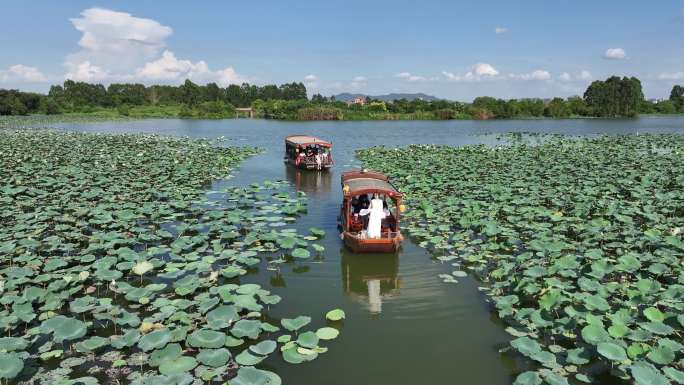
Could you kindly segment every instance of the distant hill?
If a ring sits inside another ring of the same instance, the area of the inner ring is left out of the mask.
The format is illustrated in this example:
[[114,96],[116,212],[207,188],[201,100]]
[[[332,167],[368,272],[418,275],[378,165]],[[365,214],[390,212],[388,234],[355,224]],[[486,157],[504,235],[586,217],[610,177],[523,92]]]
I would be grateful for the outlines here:
[[382,95],[373,96],[373,95],[356,94],[346,93],[342,93],[334,96],[336,101],[341,101],[348,102],[359,96],[369,97],[375,100],[387,101],[391,101],[401,99],[413,100],[418,99],[428,101],[440,100],[433,96],[422,93],[393,93]]

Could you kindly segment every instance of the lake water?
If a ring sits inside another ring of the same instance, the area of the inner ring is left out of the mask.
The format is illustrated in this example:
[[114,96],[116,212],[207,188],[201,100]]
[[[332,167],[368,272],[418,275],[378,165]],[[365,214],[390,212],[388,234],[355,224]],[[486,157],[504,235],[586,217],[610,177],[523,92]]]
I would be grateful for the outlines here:
[[[517,373],[525,369],[525,361],[497,352],[511,340],[478,289],[478,283],[469,277],[456,284],[443,284],[437,275],[451,270],[407,238],[398,255],[357,255],[344,249],[336,227],[341,198],[340,173],[359,163],[354,161],[354,150],[377,145],[402,146],[414,143],[459,145],[480,143],[496,144],[496,133],[530,132],[578,135],[654,133],[684,133],[684,117],[651,117],[632,120],[539,120],[469,121],[308,122],[288,122],[257,120],[149,120],[84,124],[64,124],[56,126],[68,130],[123,133],[140,132],[166,135],[215,138],[225,136],[231,145],[248,145],[262,147],[265,152],[244,162],[228,184],[241,185],[268,180],[287,180],[309,196],[308,212],[296,223],[302,234],[314,225],[328,232],[321,242],[326,248],[323,259],[284,264],[279,271],[268,271],[263,264],[256,272],[242,278],[242,283],[255,282],[283,297],[283,301],[269,310],[269,315],[276,318],[309,315],[313,317],[312,328],[324,326],[324,312],[337,307],[344,309],[347,316],[338,339],[324,344],[330,350],[311,363],[291,366],[275,354],[262,366],[280,374],[285,384],[304,385],[337,384],[354,385],[479,384],[511,384]],[[311,134],[333,141],[335,165],[329,173],[297,171],[283,163],[284,137],[293,134]]]

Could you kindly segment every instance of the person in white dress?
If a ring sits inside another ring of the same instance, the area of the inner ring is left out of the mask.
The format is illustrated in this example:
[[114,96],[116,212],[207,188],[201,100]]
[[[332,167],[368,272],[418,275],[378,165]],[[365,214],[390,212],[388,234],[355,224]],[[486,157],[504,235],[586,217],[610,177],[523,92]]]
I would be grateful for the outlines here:
[[369,215],[368,228],[367,233],[369,238],[381,238],[381,227],[382,221],[385,217],[383,206],[383,201],[379,199],[378,194],[374,194],[370,204],[369,211]]

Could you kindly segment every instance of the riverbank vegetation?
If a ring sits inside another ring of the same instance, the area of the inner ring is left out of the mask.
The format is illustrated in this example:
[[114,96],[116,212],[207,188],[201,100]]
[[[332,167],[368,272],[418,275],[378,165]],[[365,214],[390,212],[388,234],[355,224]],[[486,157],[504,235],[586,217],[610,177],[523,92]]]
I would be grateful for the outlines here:
[[[257,285],[239,280],[255,269],[308,258],[323,250],[315,241],[325,234],[316,228],[304,236],[289,227],[306,208],[306,196],[290,193],[286,182],[266,182],[245,187],[231,187],[207,193],[212,181],[227,177],[235,166],[258,150],[246,147],[222,147],[221,143],[143,135],[84,134],[32,129],[0,129],[0,251],[0,290],[3,306],[0,312],[0,378],[4,383],[95,384],[101,383],[160,384],[223,383],[281,385],[278,374],[254,368],[265,360],[281,359],[294,364],[310,361],[326,351],[322,341],[335,338],[339,330],[329,327],[304,331],[312,319],[304,315],[277,320],[267,317],[268,309],[281,301],[281,297]],[[322,313],[314,323],[325,323]]]
[[255,117],[284,120],[429,120],[474,119],[553,118],[630,118],[642,114],[665,114],[684,113],[684,87],[674,85],[669,100],[649,101],[644,99],[640,81],[635,78],[610,77],[606,80],[591,83],[582,97],[543,99],[498,99],[490,97],[478,97],[470,103],[442,100],[427,101],[418,99],[386,101],[366,99],[361,103],[349,103],[315,94],[308,100],[306,87],[301,83],[259,86],[244,84],[222,88],[213,83],[202,86],[187,80],[181,86],[145,86],[141,84],[111,84],[107,86],[66,80],[63,85],[52,86],[48,95],[0,89],[0,115],[55,114],[85,114],[106,117],[155,118],[186,118],[219,119],[237,117],[235,108],[252,107]]
[[681,337],[684,330],[684,268],[681,262],[684,251],[684,177],[684,135],[636,135],[589,138],[544,137],[534,144],[517,143],[497,147],[475,146],[458,147],[414,145],[398,149],[378,147],[357,152],[367,167],[388,173],[407,199],[410,209],[405,216],[405,228],[442,261],[455,266],[455,272],[439,276],[446,282],[453,282],[470,273],[479,279],[495,311],[513,337],[508,354],[521,354],[536,364],[536,368],[518,375],[515,385],[568,384],[569,377],[581,382],[604,383],[612,376],[640,385],[683,383],[684,379],[684,348]]

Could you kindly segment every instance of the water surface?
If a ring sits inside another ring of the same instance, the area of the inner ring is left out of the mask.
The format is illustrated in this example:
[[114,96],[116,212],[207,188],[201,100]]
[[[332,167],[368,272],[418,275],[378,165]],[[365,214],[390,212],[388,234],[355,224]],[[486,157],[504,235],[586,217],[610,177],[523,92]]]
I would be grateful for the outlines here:
[[[328,233],[321,243],[326,249],[322,257],[310,261],[284,264],[279,271],[267,270],[265,264],[241,279],[243,283],[254,282],[283,297],[283,301],[270,309],[269,315],[278,318],[303,314],[313,316],[312,328],[324,326],[324,312],[337,307],[344,309],[347,315],[339,339],[323,344],[330,349],[313,362],[297,365],[287,364],[275,355],[264,366],[279,373],[286,384],[304,385],[335,384],[376,385],[456,384],[510,384],[517,373],[524,370],[525,362],[497,352],[511,340],[478,289],[478,282],[468,277],[455,284],[443,284],[437,275],[454,270],[433,259],[409,238],[397,255],[367,255],[351,253],[344,248],[336,228],[341,198],[340,173],[358,163],[354,161],[354,150],[375,145],[402,146],[415,143],[459,145],[482,143],[497,144],[496,135],[482,135],[512,132],[553,133],[575,135],[662,133],[684,132],[684,117],[651,117],[632,120],[599,120],[416,121],[350,122],[287,122],[245,119],[212,121],[176,119],[57,125],[64,129],[91,132],[140,132],[167,135],[215,138],[225,136],[229,144],[258,146],[266,151],[246,161],[232,180],[215,184],[214,188],[221,188],[223,184],[241,185],[268,180],[287,180],[309,196],[308,212],[295,224],[302,234],[315,225]],[[333,154],[336,163],[329,173],[299,171],[283,164],[284,137],[292,134],[312,134],[334,142]]]

